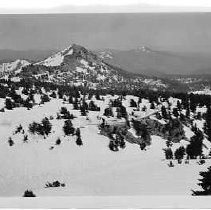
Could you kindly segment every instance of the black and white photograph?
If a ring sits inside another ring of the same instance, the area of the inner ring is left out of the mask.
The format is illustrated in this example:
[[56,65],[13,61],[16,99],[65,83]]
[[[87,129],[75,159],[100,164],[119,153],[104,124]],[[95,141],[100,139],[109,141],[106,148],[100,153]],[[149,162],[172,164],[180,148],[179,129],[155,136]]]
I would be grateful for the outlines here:
[[[189,207],[182,202],[168,203],[175,196],[189,200],[209,198],[211,194],[211,2],[194,0],[192,5],[185,1],[146,0],[122,1],[87,1],[10,0],[0,0],[0,199],[9,199],[10,205],[0,201],[0,207],[24,207],[24,205],[15,206],[12,199],[30,202],[33,207],[63,208],[58,203],[47,207],[42,202],[37,206],[32,203],[38,199],[81,199],[78,204],[69,203],[68,208],[135,208],[148,207],[157,208],[154,198],[162,198],[163,207],[177,208]],[[147,205],[139,204],[132,200],[137,198],[147,199]],[[197,201],[197,207],[211,207],[203,202]],[[109,199],[108,203],[99,204],[100,199]],[[85,203],[85,198],[89,198],[89,202]],[[111,203],[118,198],[115,205]],[[132,199],[126,204],[127,198]]]

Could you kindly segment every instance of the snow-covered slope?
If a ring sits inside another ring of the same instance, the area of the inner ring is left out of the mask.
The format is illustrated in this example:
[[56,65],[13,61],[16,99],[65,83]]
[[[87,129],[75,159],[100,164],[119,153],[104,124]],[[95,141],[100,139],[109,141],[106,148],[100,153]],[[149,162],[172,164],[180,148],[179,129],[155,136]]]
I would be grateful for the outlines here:
[[0,64],[0,73],[5,73],[14,72],[19,73],[21,71],[22,67],[26,66],[30,64],[28,61],[24,60],[18,60],[8,63],[4,63]]
[[[196,189],[196,184],[199,177],[199,172],[204,170],[210,165],[211,161],[209,158],[204,165],[198,165],[196,160],[190,160],[190,164],[185,164],[184,159],[182,164],[177,164],[177,160],[172,160],[176,167],[168,167],[167,162],[164,157],[163,148],[166,148],[166,140],[158,136],[152,135],[152,144],[144,151],[140,150],[139,145],[126,142],[126,148],[117,152],[113,152],[109,150],[108,145],[109,139],[105,136],[99,134],[98,126],[100,122],[99,119],[103,114],[104,110],[108,105],[111,99],[116,99],[118,96],[105,95],[103,100],[92,99],[101,108],[101,112],[90,111],[87,118],[81,115],[80,110],[73,110],[72,104],[64,103],[62,99],[54,99],[42,105],[36,105],[30,110],[23,108],[18,108],[10,111],[0,112],[0,164],[1,172],[0,181],[1,185],[0,192],[0,196],[22,196],[24,191],[28,189],[33,191],[36,196],[67,196],[86,195],[84,196],[99,195],[110,196],[117,195],[191,195],[191,189]],[[72,120],[74,128],[80,127],[83,146],[79,146],[75,144],[76,136],[65,136],[62,127],[65,121],[56,119],[56,114],[62,107],[66,107],[76,118]],[[45,138],[41,136],[29,134],[28,125],[34,121],[39,122],[42,118],[51,116],[54,118],[50,121],[53,127],[50,135]],[[143,99],[139,107],[147,106],[147,112],[138,111],[141,117],[145,117],[151,113],[149,100]],[[130,99],[138,100],[138,98],[128,94],[123,102],[130,115],[133,109],[130,105]],[[65,184],[65,187],[51,188],[45,188],[45,184],[57,180]],[[25,133],[13,134],[19,124],[23,126]],[[183,145],[188,145],[187,141],[182,140],[182,142],[173,144],[174,150]],[[11,136],[15,144],[11,147],[9,146],[7,140]],[[190,128],[185,128],[186,135],[190,138]],[[23,139],[27,133],[29,141],[24,144]],[[61,139],[61,145],[56,145],[55,143],[58,137]],[[39,97],[37,94],[35,102],[39,103]],[[171,98],[172,104],[176,103],[176,99]],[[115,118],[108,118],[111,122]]]
[[73,51],[73,50],[72,46],[69,46],[69,47],[55,54],[54,54],[43,61],[41,61],[35,64],[37,64],[47,66],[58,66],[62,64],[64,60],[64,57],[70,55],[72,55]]
[[196,91],[191,92],[194,94],[205,95],[211,95],[211,89],[209,88],[205,88],[204,90]]

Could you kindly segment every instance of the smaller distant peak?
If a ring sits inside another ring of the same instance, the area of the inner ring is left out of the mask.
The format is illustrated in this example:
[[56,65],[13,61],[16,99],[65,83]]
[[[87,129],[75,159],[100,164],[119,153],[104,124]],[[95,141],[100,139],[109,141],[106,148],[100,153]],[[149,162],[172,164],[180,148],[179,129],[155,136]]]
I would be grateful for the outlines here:
[[150,47],[144,46],[141,46],[140,48],[139,46],[137,50],[139,51],[146,52],[148,53],[149,52],[153,52],[153,51]]

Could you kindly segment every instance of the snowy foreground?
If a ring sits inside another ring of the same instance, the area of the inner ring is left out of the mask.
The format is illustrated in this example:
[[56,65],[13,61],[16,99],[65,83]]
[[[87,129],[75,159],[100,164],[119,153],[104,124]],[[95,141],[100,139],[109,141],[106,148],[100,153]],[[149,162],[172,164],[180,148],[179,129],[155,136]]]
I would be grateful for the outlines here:
[[[81,116],[79,110],[72,110],[72,104],[63,104],[61,99],[53,99],[50,101],[40,106],[38,105],[29,110],[25,108],[17,108],[0,114],[0,196],[22,196],[27,189],[32,191],[38,196],[100,195],[191,195],[191,190],[196,189],[200,171],[205,170],[210,164],[210,160],[206,160],[205,165],[197,165],[196,160],[190,161],[190,165],[183,162],[179,165],[175,161],[175,167],[169,167],[164,157],[165,140],[157,136],[152,136],[152,144],[148,147],[146,151],[142,151],[137,144],[131,144],[126,141],[126,148],[117,152],[113,152],[108,148],[109,138],[99,134],[98,126],[99,122],[98,116],[99,112],[89,112],[89,121],[85,117]],[[76,136],[65,136],[62,130],[63,120],[56,120],[56,114],[62,106],[66,106],[77,118],[72,120],[74,127],[80,127],[83,144],[83,146],[76,145],[75,140]],[[53,126],[51,134],[48,138],[44,139],[45,138],[35,135],[28,134],[28,125],[34,121],[40,121],[44,116],[48,117],[53,116],[54,118],[51,122]],[[29,141],[23,144],[23,134],[19,134],[13,135],[15,128],[21,124],[29,136]],[[65,184],[65,187],[51,188],[45,188],[45,184],[57,180]],[[11,147],[8,144],[8,139],[10,135],[16,144]],[[55,141],[59,136],[61,139],[61,145],[55,145]],[[49,149],[53,146],[52,150]]]

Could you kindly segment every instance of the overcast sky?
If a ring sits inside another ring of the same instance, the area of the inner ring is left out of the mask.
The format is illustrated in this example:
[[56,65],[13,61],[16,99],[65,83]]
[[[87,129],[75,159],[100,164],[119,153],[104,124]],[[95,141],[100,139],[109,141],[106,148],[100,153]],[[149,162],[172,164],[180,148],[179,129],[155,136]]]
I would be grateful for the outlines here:
[[133,14],[125,14],[70,14],[28,15],[0,15],[0,49],[12,49],[16,50],[37,49],[61,49],[73,43],[77,43],[92,49],[104,48],[123,49],[130,49],[145,45],[157,49],[177,51],[211,52],[211,13],[165,13],[155,14],[151,13]]

